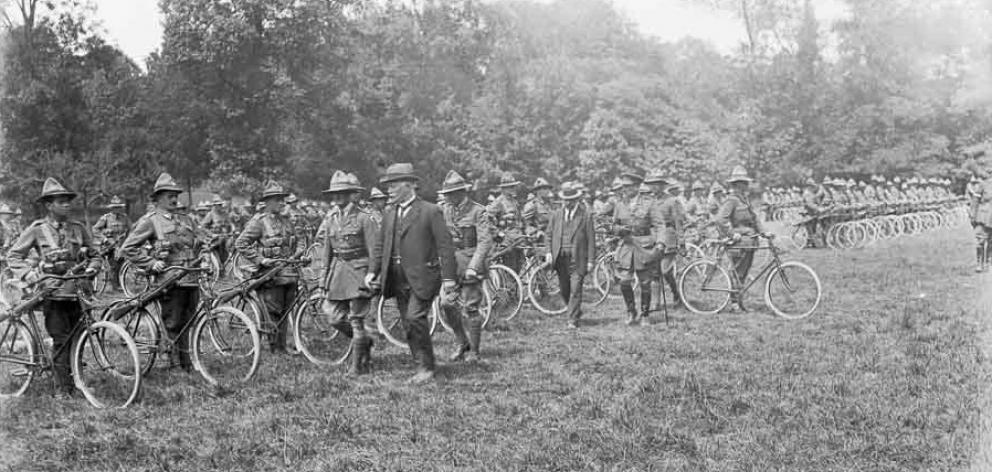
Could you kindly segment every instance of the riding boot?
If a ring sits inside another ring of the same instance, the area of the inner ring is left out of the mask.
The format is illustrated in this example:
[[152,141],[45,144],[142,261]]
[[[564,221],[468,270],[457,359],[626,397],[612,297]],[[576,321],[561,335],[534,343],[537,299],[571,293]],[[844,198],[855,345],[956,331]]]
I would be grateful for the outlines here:
[[674,306],[678,306],[682,304],[677,287],[677,285],[674,273],[671,271],[665,274],[664,279],[673,294],[672,299]]
[[356,376],[365,374],[365,350],[368,338],[364,328],[364,323],[362,319],[358,318],[351,318],[351,323],[353,335],[351,343],[351,365],[347,374],[349,376]]
[[273,328],[273,332],[270,339],[270,348],[272,352],[279,352],[283,353],[287,352],[286,340],[287,336],[287,323],[285,317],[281,321],[276,323]]
[[469,352],[468,361],[479,361],[481,358],[481,351],[480,346],[481,340],[482,326],[484,321],[481,315],[477,313],[468,320],[468,335],[471,348]]
[[976,249],[976,259],[977,261],[976,272],[984,272],[986,268],[985,251],[983,246],[979,245]]
[[53,360],[53,374],[56,390],[56,394],[71,395],[75,389],[71,373],[70,363],[70,350],[68,345],[53,345],[52,350],[57,353]]
[[456,362],[464,360],[465,356],[471,349],[471,344],[463,323],[461,314],[459,308],[454,306],[446,306],[442,309],[442,313],[451,328],[456,339],[457,348],[448,359],[449,362]]
[[628,284],[621,284],[620,289],[627,311],[627,319],[626,324],[631,325],[636,324],[638,320],[638,316],[635,301],[633,287]]
[[641,318],[647,319],[649,317],[651,310],[651,303],[652,299],[651,288],[651,284],[641,284]]

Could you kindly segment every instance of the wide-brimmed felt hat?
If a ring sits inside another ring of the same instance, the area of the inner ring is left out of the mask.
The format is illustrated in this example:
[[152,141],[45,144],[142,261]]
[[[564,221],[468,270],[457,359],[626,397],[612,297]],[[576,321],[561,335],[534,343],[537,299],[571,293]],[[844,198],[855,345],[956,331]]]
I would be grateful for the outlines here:
[[120,197],[116,195],[112,197],[107,205],[107,208],[123,208],[126,206],[124,202]]
[[810,187],[814,187],[818,185],[816,181],[812,178],[811,177],[806,179],[805,178],[804,184],[805,186]]
[[644,178],[643,183],[648,184],[662,184],[667,185],[671,183],[660,171],[653,171],[648,173],[646,177]]
[[209,203],[208,203],[204,201],[197,204],[195,210],[198,211],[209,211],[210,207]]
[[644,181],[644,177],[638,174],[631,172],[625,172],[620,175],[621,182],[622,182],[624,186],[638,185]]
[[438,192],[439,195],[443,195],[454,192],[461,191],[466,191],[471,189],[472,185],[461,175],[456,171],[450,169],[443,182],[442,187]]
[[568,201],[573,200],[580,198],[583,194],[583,190],[580,184],[570,181],[562,184],[561,190],[558,195],[560,199]]
[[272,198],[285,198],[289,196],[290,192],[286,190],[284,186],[273,180],[271,180],[266,183],[261,196],[262,201]]
[[726,193],[726,191],[724,187],[717,182],[714,182],[710,189],[711,194],[720,193]]
[[531,188],[532,191],[536,191],[540,189],[551,189],[552,185],[545,179],[540,177],[535,180],[535,182]]
[[329,185],[327,189],[323,190],[323,193],[361,192],[364,191],[364,187],[360,183],[356,175],[337,170],[331,177]]
[[730,175],[727,180],[727,183],[745,182],[749,183],[754,181],[748,174],[746,170],[743,166],[736,166],[732,171]]
[[520,185],[520,182],[515,179],[512,174],[508,173],[504,173],[501,177],[499,182],[498,187],[502,188],[513,187]]
[[0,214],[8,214],[12,215],[15,214],[15,213],[8,204],[4,203],[0,203]]
[[702,181],[697,181],[692,185],[692,189],[693,191],[698,190],[706,190],[707,187],[703,183]]
[[622,181],[620,177],[615,177],[612,182],[610,186],[611,191],[615,191],[619,190],[624,186]]
[[383,184],[399,181],[418,181],[419,177],[414,174],[414,170],[411,163],[396,163],[389,166],[386,170],[383,176],[380,177],[379,182]]
[[641,183],[638,188],[638,193],[645,194],[647,194],[652,193],[652,189],[649,185],[645,183]]
[[56,197],[63,196],[73,199],[79,194],[68,189],[56,179],[50,177],[44,182],[41,195],[38,197],[37,201],[42,202]]
[[388,199],[388,196],[377,187],[372,187],[371,192],[370,190],[369,200],[373,200]]
[[667,189],[666,187],[666,192],[676,192],[676,191],[680,192],[684,190],[684,186],[680,182],[675,180],[670,180]]
[[159,194],[165,192],[182,193],[183,189],[176,182],[170,174],[162,172],[156,181],[151,195],[153,198]]

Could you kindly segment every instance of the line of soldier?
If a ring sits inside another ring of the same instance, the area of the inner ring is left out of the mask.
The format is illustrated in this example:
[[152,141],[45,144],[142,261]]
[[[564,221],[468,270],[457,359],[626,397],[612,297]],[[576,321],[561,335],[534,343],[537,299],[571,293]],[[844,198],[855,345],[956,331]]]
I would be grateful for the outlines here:
[[992,175],[981,171],[972,176],[966,188],[966,197],[968,201],[968,214],[974,233],[976,248],[976,273],[982,273],[988,269],[992,255]]

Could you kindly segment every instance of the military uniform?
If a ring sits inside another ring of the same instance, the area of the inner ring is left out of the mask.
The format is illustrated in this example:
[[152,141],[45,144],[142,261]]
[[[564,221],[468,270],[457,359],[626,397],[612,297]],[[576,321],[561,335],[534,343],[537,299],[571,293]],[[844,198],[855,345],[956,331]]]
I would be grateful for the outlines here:
[[[523,236],[523,222],[519,204],[514,197],[500,194],[485,208],[490,218],[495,231],[504,233],[504,244],[513,241]],[[519,273],[522,266],[524,254],[520,248],[503,253],[503,264]],[[514,188],[520,184],[509,174],[504,174],[499,184],[500,188]]]
[[[444,219],[454,244],[457,267],[457,279],[459,290],[450,292],[442,304],[445,314],[460,346],[452,359],[459,359],[467,353],[479,357],[482,327],[484,321],[478,310],[483,299],[482,282],[487,273],[487,259],[493,244],[489,218],[484,207],[467,197],[459,204],[452,202],[443,207]],[[441,193],[446,195],[458,191],[467,191],[471,186],[456,172],[451,170],[445,179]],[[471,269],[478,275],[472,279],[465,278],[467,269]],[[468,320],[467,331],[462,322],[462,315]]]
[[[365,320],[368,315],[372,293],[363,280],[369,269],[369,260],[378,237],[379,226],[368,212],[354,203],[349,203],[343,207],[337,207],[329,212],[324,223],[325,266],[326,270],[322,285],[326,287],[326,301],[324,309],[331,317],[333,326],[344,335],[352,339],[352,374],[365,374],[370,370],[372,341],[365,326]],[[364,190],[354,175],[338,171],[333,175],[328,188],[323,193],[352,193]]]
[[684,208],[679,197],[670,195],[655,203],[652,208],[651,223],[656,239],[656,252],[660,254],[660,264],[661,274],[673,294],[673,299],[676,304],[680,303],[674,271],[676,258],[679,248],[684,244],[685,214]]
[[[754,253],[758,243],[757,238],[760,233],[758,216],[746,195],[731,194],[723,204],[716,218],[717,223],[724,236],[729,236],[734,233],[742,236],[741,240],[735,244],[738,248],[730,251],[730,256],[734,263],[738,280],[742,283],[746,282],[746,277],[753,262]],[[743,168],[739,166],[732,174],[731,179],[750,180]]]
[[976,271],[981,272],[986,270],[992,247],[992,177],[986,179],[972,188],[969,210],[976,240],[976,256],[977,264]]
[[[157,261],[167,266],[197,266],[208,249],[205,235],[191,216],[155,208],[140,218],[121,246],[121,252],[130,262],[140,268],[151,272]],[[181,335],[194,314],[199,301],[199,283],[196,273],[188,273],[163,294],[161,299],[162,319],[167,333],[176,344],[178,352],[171,352],[171,362],[189,370],[191,366],[187,335]],[[162,192],[173,192],[178,193],[182,191],[169,174],[163,173],[156,182],[153,198]],[[150,252],[144,251],[144,246],[149,243],[153,246]]]
[[[266,265],[266,259],[284,259],[293,257],[298,252],[298,242],[288,219],[282,215],[269,212],[264,212],[251,218],[233,244],[248,263],[247,272],[255,274],[266,271],[271,268]],[[268,317],[267,322],[273,325],[270,343],[271,350],[275,352],[286,352],[287,322],[288,310],[292,307],[298,291],[299,271],[293,266],[284,266],[274,278],[259,288],[258,292],[265,306]],[[281,186],[270,182],[263,193],[262,200],[287,196],[289,192],[284,192]]]
[[[33,249],[40,257],[40,263],[37,268],[39,275],[63,275],[83,263],[88,270],[96,271],[99,266],[99,260],[95,258],[97,250],[85,225],[77,221],[60,221],[50,216],[33,223],[22,232],[7,253],[8,262],[15,275],[23,279],[31,274],[32,266],[28,259]],[[53,283],[57,288],[45,298],[42,308],[46,330],[51,337],[54,356],[53,370],[57,386],[62,392],[71,392],[73,388],[70,367],[70,351],[74,338],[74,332],[84,313],[78,298],[77,289],[88,290],[89,280],[62,281]],[[54,179],[49,178],[45,183],[40,201],[60,196],[74,198],[76,194],[68,190]]]
[[[614,254],[616,275],[620,282],[620,290],[625,302],[629,318],[628,323],[636,322],[637,311],[632,284],[635,274],[641,283],[641,306],[644,313],[650,311],[650,282],[658,276],[658,266],[654,251],[655,237],[652,233],[650,214],[653,202],[651,196],[643,192],[635,197],[617,202],[612,219],[613,233],[622,239]],[[626,185],[636,185],[641,178],[632,174],[625,174]]]
[[227,211],[222,211],[218,208],[223,204],[217,201],[212,209],[203,219],[201,223],[202,228],[211,234],[213,238],[219,238],[219,240],[212,242],[217,245],[216,249],[218,257],[222,265],[226,262],[232,245],[232,235],[236,233],[236,229],[232,215]]
[[[126,235],[131,227],[131,221],[123,211],[107,213],[101,216],[92,228],[93,234],[98,241],[102,255],[106,257],[110,264],[111,282],[116,288],[122,260],[117,250]],[[111,201],[110,208],[124,208],[123,201],[115,197]]]

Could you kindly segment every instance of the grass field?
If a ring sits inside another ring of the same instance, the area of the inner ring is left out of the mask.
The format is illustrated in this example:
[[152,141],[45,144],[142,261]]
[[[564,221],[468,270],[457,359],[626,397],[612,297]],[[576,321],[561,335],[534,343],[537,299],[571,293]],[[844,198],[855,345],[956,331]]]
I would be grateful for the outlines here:
[[[749,296],[751,312],[699,317],[682,310],[673,312],[671,323],[632,328],[623,325],[619,299],[587,313],[588,325],[577,332],[565,329],[564,321],[525,311],[512,325],[487,332],[484,364],[444,366],[438,384],[414,389],[403,383],[413,370],[408,353],[392,346],[375,350],[376,374],[356,381],[342,377],[342,369],[319,370],[299,358],[265,356],[256,383],[243,390],[221,395],[206,388],[197,376],[159,371],[146,383],[142,404],[125,411],[94,411],[81,398],[62,404],[50,398],[47,381],[36,382],[27,397],[0,403],[0,470],[144,471],[271,470],[561,470],[784,471],[901,471],[988,470],[989,419],[982,414],[992,410],[986,387],[990,381],[989,304],[991,277],[972,274],[971,237],[966,231],[936,233],[852,252],[812,251],[796,255],[819,271],[826,295],[818,313],[805,321],[785,322],[769,315],[756,292]],[[437,348],[443,356],[452,345],[443,335]]]

